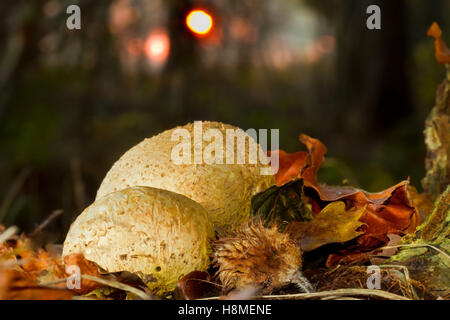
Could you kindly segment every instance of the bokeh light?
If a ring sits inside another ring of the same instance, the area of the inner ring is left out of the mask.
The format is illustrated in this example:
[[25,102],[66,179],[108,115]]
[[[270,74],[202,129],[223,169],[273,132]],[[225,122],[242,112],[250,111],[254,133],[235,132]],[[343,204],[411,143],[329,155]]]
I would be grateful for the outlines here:
[[151,32],[146,41],[144,47],[145,52],[149,60],[154,63],[159,64],[165,62],[168,57],[170,50],[170,40],[167,31],[162,29],[158,29]]
[[213,26],[213,19],[210,14],[209,14],[202,10],[193,10],[187,15],[186,20],[186,24],[187,26],[194,34],[199,35],[204,35],[208,34],[211,30]]

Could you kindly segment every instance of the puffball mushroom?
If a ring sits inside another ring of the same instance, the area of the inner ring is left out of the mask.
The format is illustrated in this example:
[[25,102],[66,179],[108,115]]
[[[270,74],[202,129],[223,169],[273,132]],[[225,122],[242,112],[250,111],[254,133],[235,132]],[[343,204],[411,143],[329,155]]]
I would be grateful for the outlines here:
[[152,291],[159,295],[163,295],[174,290],[179,278],[195,270],[206,270],[210,264],[210,248],[209,241],[214,235],[212,225],[204,208],[194,201],[182,195],[159,189],[139,186],[125,189],[111,193],[98,199],[81,213],[71,226],[64,243],[63,256],[75,253],[81,253],[87,259],[96,263],[107,272],[115,272],[126,271],[137,274]]
[[[242,130],[234,126],[218,122],[198,121],[184,126],[171,129],[144,140],[126,152],[112,167],[107,174],[97,192],[97,198],[118,190],[137,185],[148,186],[167,190],[185,195],[202,205],[207,211],[214,226],[224,230],[247,219],[250,213],[252,196],[275,184],[274,174],[265,175],[261,174],[263,170],[272,173],[269,165],[265,154],[255,140]],[[188,157],[189,163],[178,164],[172,160],[172,152],[181,146],[190,153]],[[245,140],[245,164],[237,164],[237,146],[240,139]],[[202,137],[211,133],[210,129],[215,129],[216,134],[221,135],[223,141],[215,140],[221,138],[216,136],[209,141],[203,141]],[[249,150],[253,149],[257,151],[258,157],[257,163],[250,164]],[[235,160],[233,164],[227,163],[226,152],[234,152]],[[229,129],[234,130],[238,139],[227,139],[227,133]],[[180,129],[189,136],[187,140],[181,141],[178,135]],[[202,163],[195,163],[195,153],[201,151]],[[215,149],[211,152],[211,147],[213,143],[218,145],[222,151]],[[200,143],[195,135],[201,134]]]

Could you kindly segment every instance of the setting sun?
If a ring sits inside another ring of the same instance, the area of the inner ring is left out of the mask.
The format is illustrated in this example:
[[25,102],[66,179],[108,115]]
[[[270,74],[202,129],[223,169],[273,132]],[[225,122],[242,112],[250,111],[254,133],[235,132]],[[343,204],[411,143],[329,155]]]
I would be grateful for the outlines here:
[[198,35],[205,35],[212,29],[213,25],[213,20],[210,14],[209,14],[202,10],[193,10],[187,15],[186,20],[186,24],[191,31]]

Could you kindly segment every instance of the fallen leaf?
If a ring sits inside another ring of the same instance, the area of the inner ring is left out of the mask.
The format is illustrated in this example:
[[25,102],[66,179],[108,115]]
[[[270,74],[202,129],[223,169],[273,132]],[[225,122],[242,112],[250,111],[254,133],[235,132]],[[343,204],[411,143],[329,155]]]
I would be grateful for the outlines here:
[[288,182],[281,186],[273,186],[266,190],[255,195],[251,200],[252,216],[258,217],[267,224],[278,222],[303,221],[312,219],[311,210],[308,209],[303,200],[303,182],[302,178],[297,180]]
[[315,177],[320,166],[323,161],[325,154],[327,150],[324,144],[319,140],[311,137],[305,134],[301,134],[298,139],[307,147],[307,151],[303,151],[292,153],[288,153],[282,150],[277,150],[269,151],[269,156],[273,156],[274,154],[278,154],[279,160],[279,169],[275,177],[277,186],[280,186],[294,179],[303,178],[305,182],[305,185],[318,185]]
[[439,26],[436,22],[433,22],[427,32],[427,36],[431,37],[435,39],[435,56],[438,63],[445,64],[450,63],[450,50],[442,39],[442,31]]
[[418,210],[422,218],[422,220],[425,220],[432,212],[434,208],[434,203],[432,199],[431,195],[425,192],[421,194],[420,195],[416,188],[410,185],[408,185],[408,191],[413,204]]
[[0,269],[0,300],[68,300],[72,299],[72,294],[69,290],[54,288],[47,288],[39,286],[27,272],[24,272],[13,269]]
[[211,277],[209,273],[201,271],[193,271],[188,274],[181,279],[178,283],[175,291],[175,295],[176,299],[188,300],[192,300],[201,298],[206,296],[214,290],[216,286],[211,282]]
[[386,236],[390,239],[389,240],[385,247],[389,247],[387,248],[382,248],[382,250],[378,252],[377,251],[375,255],[371,256],[370,257],[370,262],[373,264],[381,264],[385,262],[387,258],[391,257],[392,256],[397,253],[398,249],[396,246],[399,244],[402,238],[401,236],[394,234],[389,234]]
[[326,265],[331,266],[335,263],[339,263],[345,256],[347,261],[352,261],[353,253],[355,259],[364,257],[365,261],[369,259],[368,252],[384,245],[390,240],[386,237],[389,233],[402,234],[412,233],[422,220],[421,216],[411,197],[409,190],[409,181],[403,181],[387,189],[377,193],[372,193],[356,188],[348,186],[326,186],[318,183],[315,176],[324,158],[326,147],[318,140],[305,135],[300,135],[300,140],[307,146],[307,152],[299,152],[291,154],[280,152],[280,167],[276,176],[277,184],[282,184],[300,177],[304,180],[304,191],[308,196],[303,198],[303,202],[311,205],[313,214],[318,214],[326,205],[335,201],[344,201],[348,209],[357,209],[366,208],[360,220],[365,223],[359,231],[364,232],[357,239],[358,245],[353,248],[331,255]]
[[46,251],[42,249],[38,249],[35,251],[29,250],[24,251],[19,254],[23,260],[22,268],[30,274],[35,280],[44,270],[50,271],[54,274],[56,278],[65,278],[65,273],[60,259],[53,257]]
[[[358,246],[352,250],[346,250],[342,252],[335,257],[332,254],[327,261],[327,266],[331,267],[336,263],[344,263],[336,258],[343,255],[348,258],[344,261],[351,262],[353,253],[355,259],[361,259],[366,251],[365,261],[369,259],[368,252],[378,247],[384,246],[389,240],[387,235],[391,233],[403,235],[414,232],[416,228],[421,222],[421,217],[419,212],[410,199],[408,189],[409,181],[404,181],[379,193],[368,193],[357,189],[353,192],[344,193],[337,199],[346,201],[349,207],[357,209],[366,206],[364,213],[360,220],[366,224],[360,228],[364,234],[357,238]],[[321,199],[325,198],[322,193]]]
[[359,220],[365,211],[365,207],[358,210],[346,210],[345,202],[337,201],[329,204],[317,215],[311,221],[305,222],[291,222],[286,229],[290,235],[300,246],[303,251],[311,251],[323,245],[331,243],[342,243],[354,239],[363,233],[357,230],[364,224]]
[[[78,266],[81,275],[86,274],[84,275],[89,275],[97,277],[101,277],[100,273],[99,268],[96,264],[84,258],[83,254],[72,254],[64,257],[64,265],[66,269],[70,266]],[[81,281],[81,289],[73,289],[74,292],[80,294],[84,294],[88,293],[97,288],[101,287],[102,285],[94,281],[83,279]],[[67,277],[71,275],[67,274]]]

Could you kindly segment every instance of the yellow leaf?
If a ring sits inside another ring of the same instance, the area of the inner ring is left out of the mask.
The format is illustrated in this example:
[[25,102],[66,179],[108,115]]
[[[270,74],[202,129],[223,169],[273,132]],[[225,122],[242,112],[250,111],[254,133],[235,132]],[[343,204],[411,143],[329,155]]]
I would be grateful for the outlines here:
[[286,230],[294,240],[298,243],[303,251],[311,251],[323,245],[331,243],[339,243],[348,241],[355,238],[364,232],[355,231],[365,223],[358,221],[367,207],[364,207],[358,210],[346,210],[344,201],[335,201],[326,206],[313,220],[306,222],[293,222],[289,224]]

